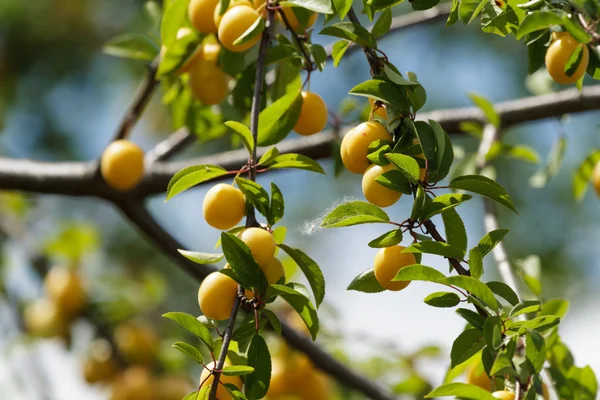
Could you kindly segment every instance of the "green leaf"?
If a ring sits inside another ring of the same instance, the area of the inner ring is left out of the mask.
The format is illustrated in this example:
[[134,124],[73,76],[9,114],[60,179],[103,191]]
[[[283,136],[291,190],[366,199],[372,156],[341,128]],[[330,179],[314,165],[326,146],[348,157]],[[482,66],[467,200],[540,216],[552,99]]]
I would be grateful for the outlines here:
[[325,69],[327,62],[327,53],[325,49],[322,45],[312,43],[309,47],[311,53],[314,61],[319,71],[323,71]]
[[434,254],[449,258],[462,259],[463,255],[460,249],[456,249],[447,243],[439,242],[429,241],[427,242],[415,243],[403,250],[403,252],[420,253]]
[[270,162],[269,168],[273,169],[286,168],[292,168],[310,171],[325,174],[323,169],[319,163],[307,156],[299,154],[287,153],[288,154],[283,154],[276,157]]
[[482,282],[479,280],[469,276],[451,276],[447,278],[445,283],[453,285],[466,290],[477,297],[491,308],[495,310],[499,310],[500,306],[492,291]]
[[511,360],[507,354],[502,352],[499,352],[495,359],[490,372],[490,375],[494,376],[497,375],[502,375],[506,374],[516,376],[516,372],[512,364]]
[[469,309],[460,308],[455,311],[459,315],[469,323],[472,327],[477,329],[483,331],[485,320],[485,318],[476,312]]
[[469,269],[472,277],[478,279],[482,276],[484,271],[483,260],[481,253],[477,247],[475,247],[470,250],[469,255]]
[[251,340],[248,351],[248,366],[253,368],[255,372],[245,377],[245,393],[248,398],[253,399],[259,399],[265,396],[269,387],[272,367],[269,349],[266,342],[262,336],[256,334]]
[[283,218],[285,209],[284,199],[282,194],[279,188],[274,184],[276,183],[271,182],[271,201],[269,209],[269,216],[268,221],[271,226],[276,224],[280,220]]
[[485,119],[495,127],[498,128],[500,124],[500,118],[498,114],[495,110],[493,104],[488,100],[483,97],[473,93],[469,93],[469,96],[472,102],[484,113]]
[[565,316],[569,308],[569,301],[562,299],[551,299],[544,303],[540,312],[539,316],[553,315],[562,318]]
[[422,11],[430,9],[438,5],[440,1],[441,0],[415,0],[410,3],[413,10],[416,11]]
[[541,309],[541,303],[536,300],[532,300],[528,301],[524,301],[515,305],[509,313],[510,318],[525,314],[537,312]]
[[420,170],[419,165],[416,160],[412,157],[403,154],[393,153],[386,154],[386,158],[398,168],[412,183],[416,183],[419,179]]
[[317,263],[309,257],[302,251],[298,249],[292,248],[284,244],[280,244],[279,247],[287,253],[301,269],[308,281],[313,291],[317,308],[319,307],[323,300],[325,295],[325,280],[321,270]]
[[403,237],[402,233],[402,229],[398,229],[387,232],[373,240],[368,243],[369,247],[376,248],[384,248],[393,246],[398,244],[401,242]]
[[208,328],[204,324],[197,320],[197,318],[190,314],[181,312],[171,312],[161,315],[175,322],[182,327],[206,344],[209,350],[213,350],[213,342],[212,337]]
[[177,32],[182,25],[187,13],[189,0],[173,0],[166,4],[165,5],[165,10],[163,14],[160,28],[161,40],[163,45],[168,47],[176,41]]
[[234,365],[230,366],[227,366],[223,368],[222,373],[223,375],[228,376],[241,376],[250,374],[254,373],[254,368],[250,366],[244,365]]
[[491,252],[496,245],[502,241],[505,236],[509,231],[508,229],[499,229],[490,232],[483,236],[477,246],[483,258],[484,257]]
[[242,143],[250,153],[252,153],[254,145],[252,134],[249,128],[245,125],[236,121],[228,121],[224,124],[235,132],[242,142]]
[[170,200],[174,196],[196,185],[227,174],[228,172],[223,168],[219,166],[206,164],[207,165],[201,165],[186,167],[175,174],[170,181],[167,188],[166,201]]
[[529,182],[532,187],[538,188],[544,187],[548,181],[558,173],[561,167],[566,149],[567,141],[565,137],[561,136],[554,143],[549,153],[547,163],[544,168],[543,168],[530,178]]
[[249,203],[256,208],[259,213],[266,217],[269,215],[270,209],[270,204],[269,197],[265,189],[259,184],[255,182],[245,178],[239,177],[234,178],[236,183],[246,198]]
[[259,118],[258,141],[258,146],[267,146],[276,144],[286,137],[294,127],[300,115],[302,104],[302,97],[299,90],[287,91],[288,93],[261,111]]
[[478,175],[465,175],[454,179],[450,182],[449,187],[455,189],[464,190],[479,194],[483,196],[491,199],[503,205],[516,213],[516,211],[508,194],[503,187],[496,182],[484,176]]
[[145,35],[133,33],[126,33],[118,36],[108,41],[103,47],[103,52],[107,54],[119,57],[147,61],[152,61],[158,53],[158,49],[152,40]]
[[386,8],[380,15],[373,27],[371,31],[372,36],[376,38],[385,35],[390,29],[392,21],[392,13],[390,8]]
[[262,315],[266,317],[276,334],[281,335],[281,329],[282,329],[280,320],[279,319],[276,314],[272,311],[267,309],[262,309],[264,310],[261,310]]
[[484,346],[485,343],[483,339],[482,332],[476,329],[467,329],[460,334],[453,343],[451,351],[451,369],[464,362],[480,351]]
[[426,210],[426,215],[423,219],[431,219],[433,216],[455,207],[471,199],[473,196],[466,194],[461,194],[450,193],[437,196],[427,205]]
[[249,42],[254,39],[262,33],[265,28],[265,23],[263,18],[260,15],[251,26],[239,37],[232,44],[236,46],[242,45]]
[[239,282],[245,289],[258,288],[260,292],[264,292],[266,281],[262,282],[261,276],[264,280],[264,276],[258,264],[252,256],[249,247],[240,239],[236,236],[226,232],[222,232],[221,237],[221,242],[224,254],[233,272],[237,277]]
[[199,350],[195,347],[187,343],[183,342],[175,342],[172,346],[195,361],[197,364],[202,365],[204,364],[204,359],[202,355]]
[[519,326],[516,322],[514,326],[519,327],[518,334],[523,334],[529,330],[534,330],[541,333],[547,330],[552,328],[560,323],[560,318],[555,316],[545,316],[541,317],[538,317],[526,322]]
[[[338,67],[339,64],[343,56],[346,52],[349,47],[352,43],[351,41],[342,40],[335,42],[332,48],[332,53],[333,63],[334,67]],[[351,4],[350,0],[348,3]]]
[[468,246],[466,229],[462,220],[457,212],[454,208],[448,208],[442,212],[442,218],[444,223],[446,239],[447,243],[453,247],[460,250],[465,255]]
[[575,199],[579,200],[583,199],[589,185],[594,168],[600,161],[600,149],[594,149],[577,169],[574,175],[573,186],[573,191]]
[[400,269],[396,276],[391,281],[425,281],[437,283],[445,283],[446,279],[446,276],[437,270],[433,268],[424,265],[418,264],[410,265]]
[[374,38],[370,32],[360,25],[349,22],[340,22],[323,28],[320,32],[321,35],[326,35],[348,40],[356,43],[362,46],[372,48],[377,48],[377,44]]
[[598,382],[593,370],[589,365],[583,368],[573,367],[569,370],[567,378],[568,382],[568,385],[576,390],[578,395],[577,399],[586,400],[593,400],[597,398]]
[[287,228],[284,226],[279,226],[272,231],[272,235],[275,242],[278,245],[284,242],[287,234]]
[[406,194],[412,194],[412,188],[409,180],[405,176],[402,172],[396,169],[393,169],[380,175],[374,180],[386,188]]
[[509,286],[503,282],[492,281],[485,284],[497,295],[507,300],[510,304],[514,306],[520,302],[519,298],[515,291]]
[[378,293],[386,290],[380,285],[375,276],[372,268],[366,271],[365,271],[356,277],[354,279],[347,288],[347,290],[352,290],[367,293]]
[[424,207],[428,203],[429,197],[426,193],[424,187],[420,185],[417,185],[416,193],[411,212],[410,220],[416,220],[420,219],[423,215]]
[[540,373],[543,367],[546,360],[547,350],[546,346],[546,342],[544,338],[540,333],[533,331],[528,331],[526,335],[526,359],[530,362],[534,369],[535,373]]
[[388,223],[390,220],[388,215],[380,208],[367,202],[359,201],[351,201],[338,206],[327,215],[324,218],[321,223],[321,227],[326,228],[343,227],[368,223]]
[[491,393],[477,386],[458,382],[454,382],[450,383],[447,383],[435,389],[424,397],[427,398],[431,398],[447,396],[453,396],[465,399],[480,400],[498,400],[490,394]]
[[449,308],[454,307],[460,303],[460,297],[456,293],[452,292],[434,292],[426,297],[423,301],[427,304],[434,307],[445,308]]
[[211,264],[219,261],[225,256],[220,253],[216,254],[212,253],[194,252],[178,249],[179,253],[188,259],[194,262],[202,265],[205,264]]
[[319,323],[316,310],[310,299],[300,292],[289,286],[290,284],[286,285],[272,284],[267,290],[267,297],[270,298],[274,296],[281,296],[287,303],[293,307],[303,320],[310,332],[313,339],[315,341],[319,330]]
[[340,20],[343,20],[352,6],[352,1],[350,0],[333,0],[333,3],[337,12],[337,14]]
[[500,326],[502,322],[500,317],[489,317],[484,320],[483,335],[485,340],[488,346],[494,350],[498,350],[502,345],[502,335],[501,331]]
[[351,89],[349,93],[354,95],[366,97],[381,101],[400,111],[409,111],[410,105],[407,98],[399,86],[389,81],[377,79],[372,79],[359,84]]
[[418,86],[420,83],[406,79],[392,66],[386,63],[384,66],[383,73],[389,80],[397,85],[404,86]]
[[268,165],[273,162],[273,161],[276,157],[280,155],[279,151],[276,147],[272,147],[264,153],[262,157],[259,160],[258,165]]
[[284,5],[293,5],[322,14],[332,14],[333,12],[331,0],[287,0],[279,4]]

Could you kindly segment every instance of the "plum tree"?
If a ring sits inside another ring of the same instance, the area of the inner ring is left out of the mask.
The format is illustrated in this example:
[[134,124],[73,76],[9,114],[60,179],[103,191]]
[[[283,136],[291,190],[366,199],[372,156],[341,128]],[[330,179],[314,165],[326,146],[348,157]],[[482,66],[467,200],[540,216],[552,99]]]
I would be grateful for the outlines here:
[[301,94],[303,101],[300,114],[294,128],[295,131],[301,135],[306,136],[310,136],[323,130],[327,124],[328,116],[327,106],[322,98],[317,94],[312,92],[302,91]]
[[144,172],[144,153],[142,149],[133,143],[127,140],[117,140],[110,143],[104,151],[100,160],[101,172],[102,176],[108,185],[119,191],[127,191],[135,187],[142,179]]
[[376,254],[374,261],[374,275],[381,286],[391,291],[398,291],[404,289],[409,285],[410,281],[392,281],[401,268],[411,265],[416,264],[415,256],[411,253],[404,253],[405,247],[398,245],[380,249]]
[[350,130],[344,137],[342,141],[340,153],[343,164],[348,171],[359,174],[364,173],[371,164],[367,157],[368,153],[369,145],[376,140],[381,140],[392,141],[392,137],[385,127],[377,122],[365,122]]
[[294,7],[288,6],[283,6],[282,10],[286,17],[289,23],[291,28],[295,31],[303,31],[312,27],[315,23],[317,19],[318,13],[310,12],[305,24],[302,24],[296,15],[294,11]]
[[237,283],[231,278],[219,272],[213,272],[202,281],[198,291],[198,302],[203,314],[207,317],[216,320],[224,320],[229,318],[230,312],[237,294]]
[[257,262],[262,267],[266,267],[274,257],[277,246],[271,233],[261,228],[252,227],[243,230],[239,235],[240,239],[249,247],[252,255]]
[[243,218],[245,213],[245,199],[243,193],[238,189],[231,185],[223,184],[217,184],[210,189],[206,194],[202,205],[203,215],[208,224],[220,230],[227,230],[232,228],[238,224]]
[[248,50],[257,44],[260,39],[260,34],[254,37],[242,44],[234,44],[255,22],[260,16],[254,8],[245,4],[236,4],[224,14],[219,25],[218,36],[220,43],[227,49],[233,52],[242,52]]
[[367,168],[362,180],[362,190],[364,195],[368,202],[369,202],[380,207],[388,207],[396,203],[401,197],[402,193],[388,188],[380,184],[376,179],[383,174],[392,170],[398,170],[393,164],[389,164],[384,167],[374,164]]
[[[567,32],[553,32],[552,37],[553,40],[546,53],[545,60],[546,66],[550,74],[555,81],[561,84],[571,84],[576,82],[584,76],[589,62],[589,50],[584,44],[580,43]],[[575,69],[567,65],[572,57],[577,54],[578,51],[580,59]]]

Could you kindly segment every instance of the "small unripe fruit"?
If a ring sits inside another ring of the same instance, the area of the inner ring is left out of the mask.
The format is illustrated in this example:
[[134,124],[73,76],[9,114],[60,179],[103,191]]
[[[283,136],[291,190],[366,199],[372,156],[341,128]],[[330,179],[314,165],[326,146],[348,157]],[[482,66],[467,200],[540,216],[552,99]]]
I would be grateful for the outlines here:
[[217,184],[208,191],[205,196],[202,207],[204,217],[208,224],[215,228],[222,230],[227,230],[233,228],[243,219],[245,211],[245,199],[243,194],[239,189],[227,184]]
[[312,135],[321,131],[325,128],[328,118],[328,114],[327,107],[324,101],[317,93],[302,91],[301,94],[303,101],[299,117],[293,129],[299,134],[305,136]]
[[222,18],[218,30],[218,36],[221,43],[225,48],[233,52],[243,52],[253,47],[260,39],[262,35],[258,35],[245,43],[234,46],[234,42],[244,34],[256,21],[260,16],[256,10],[249,6],[243,5],[236,5],[227,11]]
[[201,59],[194,62],[193,66],[189,69],[189,81],[190,89],[195,99],[206,105],[215,105],[220,103],[226,99],[229,92],[229,78],[221,68],[213,61]]
[[402,252],[406,247],[398,245],[380,249],[375,256],[374,265],[374,273],[377,280],[381,286],[390,291],[398,291],[403,289],[409,285],[410,281],[392,281],[399,271],[406,266],[416,264],[416,260],[413,253],[404,253]]
[[144,153],[142,149],[133,143],[127,140],[117,140],[109,144],[103,153],[100,161],[102,177],[110,187],[118,191],[128,191],[137,185],[143,177],[144,171]]
[[225,320],[229,318],[237,293],[237,283],[231,278],[217,271],[210,274],[202,281],[198,291],[198,303],[203,314],[208,318],[216,320]]
[[195,29],[204,34],[217,33],[217,27],[214,22],[213,15],[215,9],[219,3],[219,0],[191,0],[188,6],[188,14],[190,22]]
[[271,233],[261,228],[252,227],[246,229],[239,234],[239,238],[250,248],[252,255],[259,265],[262,268],[267,266],[274,256],[276,248],[276,244]]
[[365,173],[362,180],[362,187],[363,193],[368,202],[369,202],[380,207],[388,207],[396,203],[400,198],[402,193],[388,188],[382,185],[374,179],[389,171],[396,169],[392,163],[382,167],[374,164],[369,167]]
[[[242,381],[239,376],[228,376],[221,374],[219,381],[220,383],[218,386],[216,397],[220,400],[232,400],[233,398],[229,393],[225,386],[227,384],[232,384],[239,388],[243,387],[242,386]],[[207,365],[208,370],[203,368],[200,378],[200,382],[203,384],[199,387],[211,386],[214,380],[214,377],[209,370],[211,371],[215,368],[215,364],[216,363],[212,362]],[[230,366],[231,365],[225,362],[224,367]]]
[[25,307],[23,315],[25,327],[31,334],[42,337],[64,336],[68,331],[68,325],[64,316],[55,302],[49,299],[43,298],[29,304]]
[[354,128],[345,135],[342,141],[341,148],[341,157],[346,169],[354,173],[364,173],[371,164],[367,158],[369,145],[374,141],[379,140],[385,140],[392,141],[392,137],[388,131],[380,124],[376,122],[364,122]]
[[150,366],[155,362],[159,345],[159,340],[155,333],[148,327],[134,323],[126,323],[116,327],[114,336],[117,348],[127,361],[133,364],[138,364],[146,366]]
[[64,315],[70,317],[76,315],[84,309],[87,303],[87,294],[80,277],[76,271],[62,267],[52,267],[44,279],[44,286],[49,296],[59,308]]
[[148,370],[142,367],[135,366],[129,368],[114,382],[110,399],[113,400],[131,400],[135,399],[154,400],[154,391],[152,385],[152,379]]
[[598,197],[600,197],[600,160],[595,166],[592,173],[592,184]]
[[[557,83],[564,84],[571,84],[576,82],[585,74],[589,61],[589,51],[586,45],[579,42],[575,39],[567,32],[554,32],[552,35],[553,41],[547,50],[545,57],[546,68],[551,76]],[[565,69],[566,64],[579,46],[582,46],[581,53],[581,60],[574,73],[570,76],[566,74]]]
[[467,375],[467,383],[473,385],[477,386],[491,393],[492,387],[492,380],[488,376],[483,368],[482,364],[476,364],[471,366],[468,370]]
[[506,391],[497,391],[492,394],[493,397],[503,400],[514,400],[516,396],[515,395],[514,393]]
[[[283,6],[282,10],[286,17],[290,26],[294,31],[299,32],[306,30],[313,26],[316,21],[318,16],[318,15],[312,11],[306,25],[302,26],[300,22],[294,12],[293,7],[287,6]],[[278,18],[282,19],[281,18],[278,13]]]

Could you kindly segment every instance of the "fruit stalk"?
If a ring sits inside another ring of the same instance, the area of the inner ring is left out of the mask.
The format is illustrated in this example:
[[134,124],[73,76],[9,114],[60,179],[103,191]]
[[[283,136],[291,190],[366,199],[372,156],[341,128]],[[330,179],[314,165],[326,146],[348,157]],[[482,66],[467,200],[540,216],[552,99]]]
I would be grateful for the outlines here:
[[[257,142],[260,108],[264,81],[266,52],[271,38],[271,33],[274,21],[274,10],[267,8],[268,17],[265,29],[262,36],[259,49],[253,97],[250,120],[250,128],[253,139],[253,150],[248,163],[249,167],[249,178],[254,182],[256,178]],[[242,299],[244,295],[244,289],[238,285],[237,295],[229,318],[227,327],[223,337],[223,343],[221,348],[221,352],[213,373],[214,379],[211,387],[209,399],[216,400],[217,391],[222,370],[225,364],[227,353],[232,337],[233,330],[236,318],[239,311]],[[250,207],[246,219],[246,228],[257,226],[254,207]]]

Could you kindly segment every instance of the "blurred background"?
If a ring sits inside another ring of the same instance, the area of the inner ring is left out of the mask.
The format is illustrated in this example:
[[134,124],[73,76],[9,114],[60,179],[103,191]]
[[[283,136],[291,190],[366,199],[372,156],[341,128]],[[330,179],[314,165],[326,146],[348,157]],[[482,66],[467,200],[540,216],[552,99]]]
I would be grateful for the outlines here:
[[[109,391],[107,385],[90,385],[85,363],[106,351],[106,343],[93,340],[104,332],[146,330],[159,361],[154,378],[197,383],[200,371],[169,345],[186,335],[173,323],[160,317],[165,311],[185,311],[198,315],[195,283],[145,241],[110,205],[96,199],[0,194],[0,262],[0,400],[34,400],[107,399]],[[143,63],[103,55],[102,45],[121,32],[146,32],[150,24],[142,10],[143,1],[103,0],[1,0],[0,5],[0,156],[53,161],[96,159],[110,140],[145,70]],[[288,227],[287,243],[302,249],[319,263],[327,280],[327,294],[320,315],[323,322],[322,345],[367,375],[376,376],[410,398],[418,398],[428,383],[438,385],[445,375],[450,345],[465,323],[452,311],[429,307],[421,300],[437,288],[417,281],[401,292],[371,295],[344,290],[356,275],[369,268],[376,251],[366,244],[384,231],[381,227],[366,225],[338,230],[318,231],[318,217],[344,198],[361,198],[360,177],[345,172],[335,178],[333,160],[320,160],[327,173],[326,177],[302,171],[277,172],[259,178],[259,182],[274,180],[288,200],[283,224]],[[600,217],[598,200],[590,193],[579,203],[572,196],[572,174],[591,148],[600,146],[597,111],[562,119],[523,124],[506,132],[505,143],[530,145],[540,156],[540,165],[506,157],[495,161],[497,176],[513,198],[520,217],[500,209],[500,225],[511,230],[505,241],[510,256],[534,276],[538,270],[544,299],[558,297],[570,300],[571,308],[560,328],[565,342],[571,347],[578,365],[588,364],[600,371],[600,350],[596,335],[600,328],[598,313]],[[426,110],[470,106],[468,93],[475,92],[495,102],[527,96],[547,89],[543,72],[526,85],[527,53],[522,42],[481,33],[479,27],[436,23],[414,27],[380,40],[380,47],[402,71],[415,71],[428,94]],[[78,267],[93,304],[90,316],[70,325],[67,340],[58,338],[40,339],[23,333],[26,316],[36,313],[34,305],[43,295],[42,275],[56,265]],[[211,252],[220,234],[203,220],[200,208],[206,185],[164,203],[162,195],[148,200],[147,207],[163,226],[190,250]],[[347,101],[347,91],[369,76],[369,68],[361,52],[354,52],[336,69],[330,63],[324,72],[312,74],[311,86],[334,111]],[[157,94],[130,138],[148,151],[172,132],[169,114]],[[532,188],[529,179],[542,167],[551,148],[561,134],[568,142],[562,170],[543,188]],[[483,234],[483,204],[477,199],[460,208],[472,246]],[[222,151],[231,148],[230,136],[192,146],[181,158]],[[477,141],[465,135],[453,137],[459,156],[476,150]],[[403,220],[410,211],[410,202],[404,199],[388,211],[393,220]],[[424,257],[423,263],[445,271],[447,266],[440,258]],[[485,280],[498,279],[492,261],[487,259]],[[393,9],[396,14],[412,11],[405,3]],[[330,38],[314,36],[315,43],[330,44]]]

